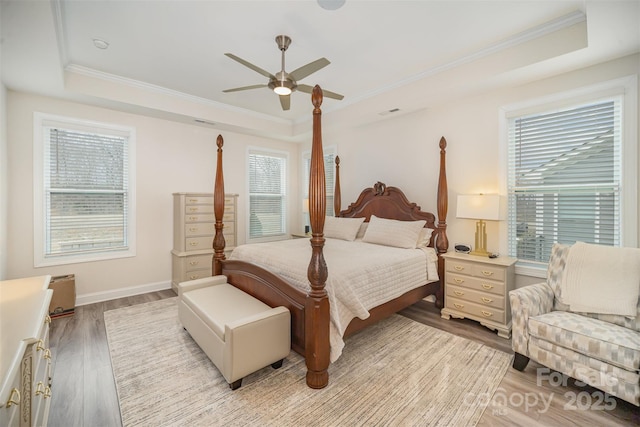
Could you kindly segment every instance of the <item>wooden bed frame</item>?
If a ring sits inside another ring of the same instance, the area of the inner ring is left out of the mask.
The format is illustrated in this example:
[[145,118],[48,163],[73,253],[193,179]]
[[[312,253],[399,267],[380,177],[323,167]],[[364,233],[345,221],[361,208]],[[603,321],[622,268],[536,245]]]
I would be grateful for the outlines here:
[[[254,264],[237,260],[226,260],[224,252],[225,243],[223,232],[224,196],[225,198],[222,158],[223,138],[219,135],[217,141],[217,166],[214,191],[215,236],[213,242],[213,275],[226,274],[229,283],[272,306],[285,306],[290,310],[292,322],[292,348],[305,357],[307,369],[306,380],[309,388],[324,388],[328,383],[328,367],[330,363],[329,326],[329,303],[325,287],[328,271],[323,254],[326,199],[325,175],[321,131],[321,116],[322,90],[317,85],[312,92],[313,114],[313,132],[309,189],[309,210],[312,235],[310,239],[312,254],[308,269],[308,274],[311,290],[307,295],[276,275]],[[436,294],[436,305],[442,309],[443,301],[444,259],[439,255],[446,253],[449,244],[446,233],[446,218],[448,206],[446,171],[445,167],[446,141],[443,136],[440,141],[440,170],[438,183],[437,204],[438,219],[431,213],[421,211],[420,207],[408,201],[400,189],[378,183],[362,192],[357,200],[344,211],[340,211],[339,157],[336,161],[336,187],[334,193],[334,210],[340,217],[366,217],[367,222],[372,214],[379,217],[406,220],[427,220],[427,227],[434,229],[430,245],[438,252],[438,270],[440,281],[428,283],[369,311],[371,316],[365,320],[354,318],[345,331],[345,337],[401,310],[430,295]]]

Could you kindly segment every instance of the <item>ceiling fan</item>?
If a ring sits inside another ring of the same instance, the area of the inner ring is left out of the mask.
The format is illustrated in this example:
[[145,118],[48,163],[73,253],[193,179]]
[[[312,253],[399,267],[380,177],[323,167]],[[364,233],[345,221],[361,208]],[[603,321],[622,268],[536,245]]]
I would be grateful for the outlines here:
[[[279,97],[282,108],[285,111],[290,109],[290,94],[297,90],[311,94],[313,89],[312,86],[296,83],[300,80],[330,64],[326,58],[321,58],[296,69],[288,74],[285,70],[285,52],[291,43],[291,38],[285,35],[278,35],[275,40],[282,53],[282,70],[274,74],[268,72],[263,69],[244,60],[230,53],[225,53],[226,56],[270,79],[267,84],[260,84],[229,89],[222,91],[226,93],[267,87],[273,90]],[[323,89],[323,96],[339,100],[342,100],[345,96],[329,91]]]

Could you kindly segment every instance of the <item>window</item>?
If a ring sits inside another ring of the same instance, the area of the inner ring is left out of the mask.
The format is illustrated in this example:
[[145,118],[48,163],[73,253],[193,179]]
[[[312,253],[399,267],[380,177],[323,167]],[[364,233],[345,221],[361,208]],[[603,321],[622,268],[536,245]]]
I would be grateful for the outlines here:
[[249,239],[273,238],[283,236],[286,232],[287,178],[287,153],[253,149],[249,149],[249,163],[248,167],[249,175]]
[[[325,147],[323,149],[325,173],[326,195],[326,216],[334,216],[334,198],[335,176],[335,167],[336,147]],[[304,183],[303,187],[304,195],[304,199],[308,199],[311,156],[311,151],[303,152],[304,178]],[[305,220],[308,224],[308,212],[304,212],[306,216]]]
[[[636,236],[637,196],[634,188],[637,152],[631,138],[625,146],[624,122],[625,96],[621,93],[589,100],[553,108],[549,107],[525,114],[512,114],[507,117],[508,131],[508,246],[509,254],[533,265],[547,262],[554,242],[570,244],[580,241],[610,246],[635,245],[635,237],[629,237],[625,243],[625,236]],[[623,153],[629,156],[625,161]]]
[[133,212],[134,208],[132,158],[134,143],[134,129],[88,122],[36,113],[34,148],[35,194],[34,207],[34,246],[35,266],[42,266],[130,256],[135,255]]

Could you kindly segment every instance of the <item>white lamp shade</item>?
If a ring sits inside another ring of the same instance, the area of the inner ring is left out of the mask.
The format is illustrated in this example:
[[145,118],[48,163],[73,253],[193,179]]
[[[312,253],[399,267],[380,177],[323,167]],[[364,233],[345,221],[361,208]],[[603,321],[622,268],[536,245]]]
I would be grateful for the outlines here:
[[480,194],[478,195],[458,195],[457,200],[457,207],[456,218],[462,218],[484,220],[501,220],[500,196],[495,194],[486,195]]

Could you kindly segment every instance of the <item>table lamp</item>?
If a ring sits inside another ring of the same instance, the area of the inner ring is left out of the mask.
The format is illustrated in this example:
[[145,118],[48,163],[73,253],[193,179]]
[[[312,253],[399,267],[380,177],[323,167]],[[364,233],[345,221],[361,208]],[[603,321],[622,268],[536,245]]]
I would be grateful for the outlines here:
[[500,220],[500,196],[494,194],[488,195],[481,194],[477,195],[458,195],[457,200],[457,209],[456,218],[476,219],[475,245],[470,254],[481,256],[490,256],[486,249],[487,237],[485,220]]

